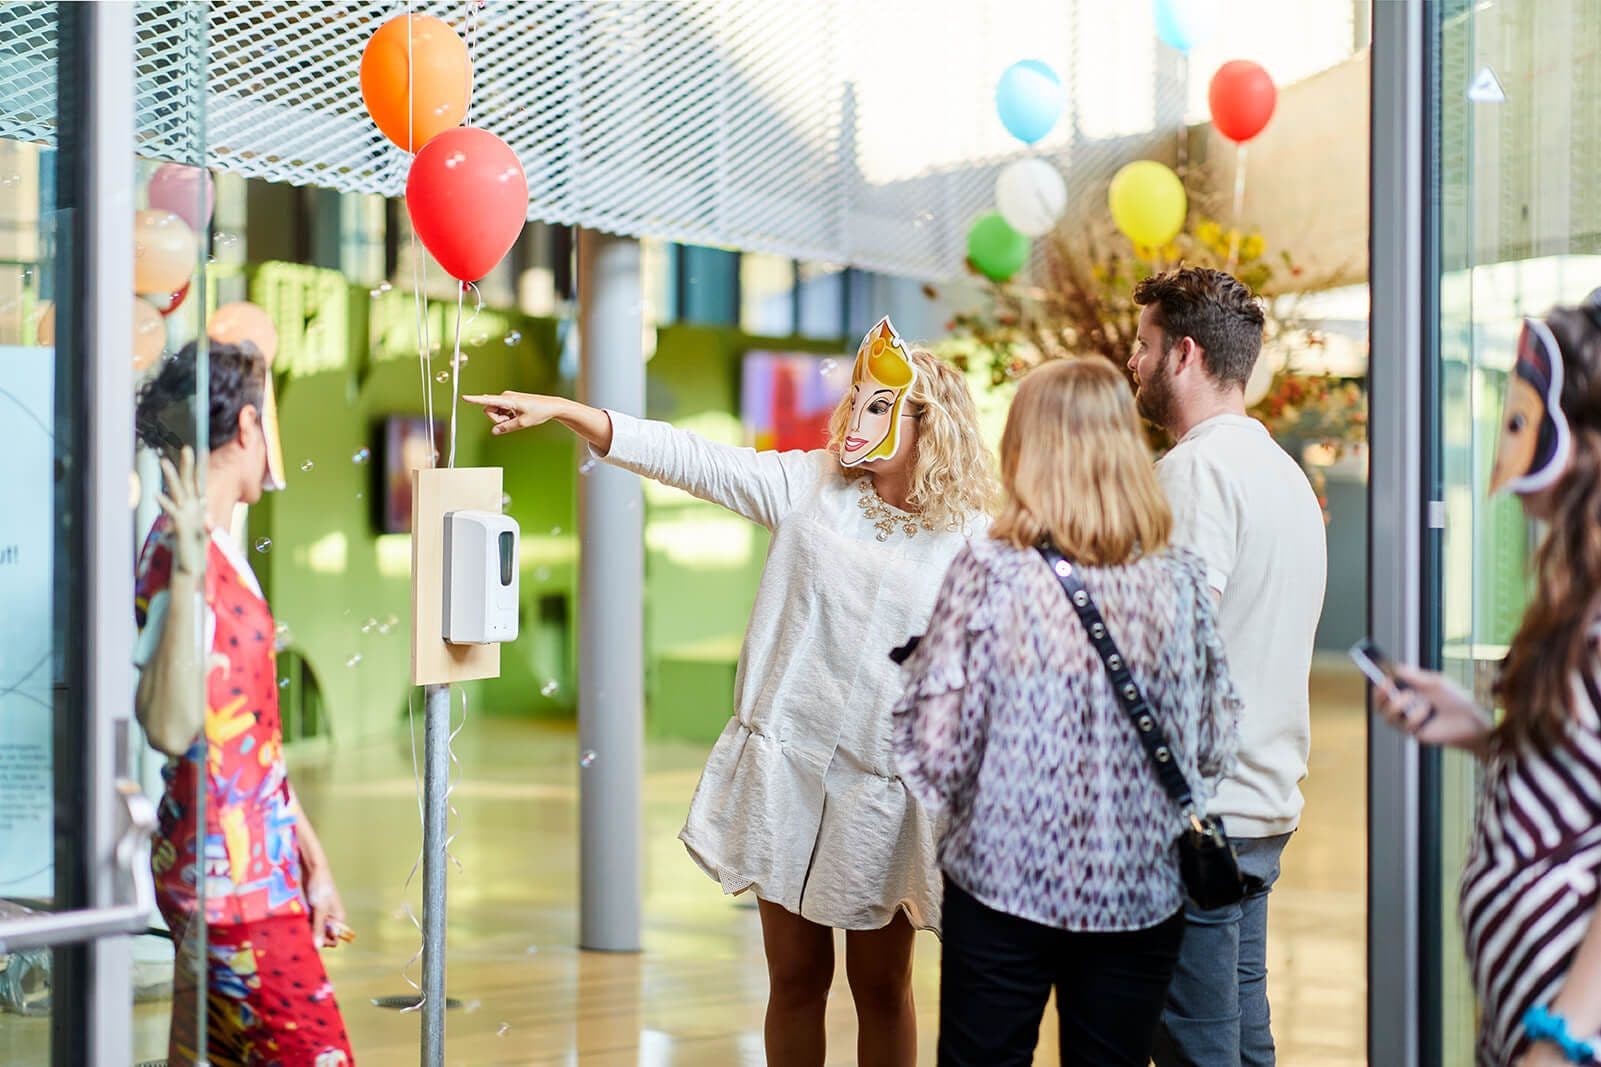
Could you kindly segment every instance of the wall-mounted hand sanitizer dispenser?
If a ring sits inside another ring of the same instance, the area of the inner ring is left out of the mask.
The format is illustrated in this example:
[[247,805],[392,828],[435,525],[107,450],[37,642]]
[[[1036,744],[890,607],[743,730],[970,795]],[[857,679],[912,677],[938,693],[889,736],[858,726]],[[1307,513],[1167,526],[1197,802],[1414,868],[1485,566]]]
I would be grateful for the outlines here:
[[442,613],[444,641],[454,644],[483,644],[512,641],[518,636],[518,552],[519,530],[514,519],[495,512],[462,510],[444,514],[444,581]]

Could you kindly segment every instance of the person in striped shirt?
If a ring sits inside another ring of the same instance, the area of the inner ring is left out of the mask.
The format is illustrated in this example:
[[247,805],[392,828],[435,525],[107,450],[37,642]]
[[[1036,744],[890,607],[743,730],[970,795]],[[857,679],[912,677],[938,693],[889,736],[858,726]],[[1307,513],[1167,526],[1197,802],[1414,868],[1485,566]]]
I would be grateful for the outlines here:
[[1537,585],[1498,678],[1496,693],[1504,712],[1498,721],[1441,674],[1398,667],[1398,684],[1380,686],[1375,703],[1386,719],[1425,743],[1465,748],[1486,765],[1470,849],[1460,883],[1460,915],[1470,968],[1481,1010],[1476,1059],[1480,1067],[1601,1063],[1601,924],[1594,923],[1601,870],[1601,289],[1578,308],[1554,308],[1544,320],[1525,320],[1508,386],[1491,490],[1516,492],[1528,514],[1549,524],[1536,558]]

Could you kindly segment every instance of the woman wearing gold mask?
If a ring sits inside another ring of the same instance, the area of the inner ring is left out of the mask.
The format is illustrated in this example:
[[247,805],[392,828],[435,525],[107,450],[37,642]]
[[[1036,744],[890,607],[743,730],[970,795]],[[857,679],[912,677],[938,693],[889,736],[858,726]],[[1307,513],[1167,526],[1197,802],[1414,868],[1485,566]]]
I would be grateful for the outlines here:
[[947,566],[969,537],[986,531],[995,482],[966,383],[956,371],[923,350],[908,349],[886,318],[863,338],[849,390],[832,417],[828,448],[780,453],[722,446],[682,430],[558,398],[514,393],[464,398],[485,407],[497,435],[556,421],[576,432],[605,461],[719,504],[771,530],[773,536],[739,664],[733,715],[708,760],[681,836],[693,859],[730,894],[751,891],[758,897],[770,978],[765,1034],[770,1065],[824,1063],[824,1010],[834,971],[834,929],[846,930],[846,967],[859,1018],[858,1062],[868,1066],[914,1064],[916,1031],[910,983],[913,932],[938,928],[941,897],[932,820],[895,772],[890,715],[902,678],[886,653],[925,628]]

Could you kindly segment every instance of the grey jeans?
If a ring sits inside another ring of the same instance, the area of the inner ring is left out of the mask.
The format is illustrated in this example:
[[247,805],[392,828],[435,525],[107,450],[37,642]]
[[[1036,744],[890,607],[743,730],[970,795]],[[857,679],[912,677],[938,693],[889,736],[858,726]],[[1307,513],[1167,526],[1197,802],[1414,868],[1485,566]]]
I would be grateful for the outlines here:
[[1206,912],[1186,906],[1186,932],[1169,992],[1154,1056],[1157,1067],[1273,1067],[1275,1056],[1267,994],[1265,949],[1269,892],[1279,876],[1281,855],[1291,835],[1263,838],[1231,838],[1243,872],[1261,880],[1263,885],[1240,904]]

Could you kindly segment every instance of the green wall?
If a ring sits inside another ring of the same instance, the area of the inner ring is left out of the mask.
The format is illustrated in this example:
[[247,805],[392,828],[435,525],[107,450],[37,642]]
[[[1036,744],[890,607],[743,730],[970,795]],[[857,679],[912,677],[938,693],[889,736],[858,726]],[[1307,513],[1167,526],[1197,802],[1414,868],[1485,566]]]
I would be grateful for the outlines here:
[[[352,287],[335,271],[270,262],[251,270],[250,297],[269,311],[281,333],[275,371],[289,489],[268,496],[251,511],[249,541],[271,540],[270,548],[250,554],[290,647],[314,676],[331,736],[343,740],[386,732],[404,715],[409,695],[410,537],[380,534],[383,418],[422,413],[414,305],[408,294]],[[647,482],[645,627],[648,717],[654,733],[705,740],[715,736],[730,713],[733,668],[767,547],[766,532],[719,509]],[[501,678],[466,686],[472,714],[571,717],[576,700],[576,491],[580,458],[571,435],[557,426],[493,439],[480,412],[463,404],[457,428],[457,465],[504,467],[508,510],[522,527],[522,622],[519,640],[503,649]],[[741,440],[737,395],[739,356],[750,347],[837,353],[841,344],[749,337],[729,328],[678,325],[661,328],[647,372],[647,413],[734,444]],[[571,384],[558,378],[558,323],[487,309],[464,327],[462,392],[515,390],[571,393]],[[449,341],[455,308],[429,307],[430,334]],[[432,383],[439,424],[448,424],[449,384]],[[448,367],[448,350],[435,354],[434,371]]]

